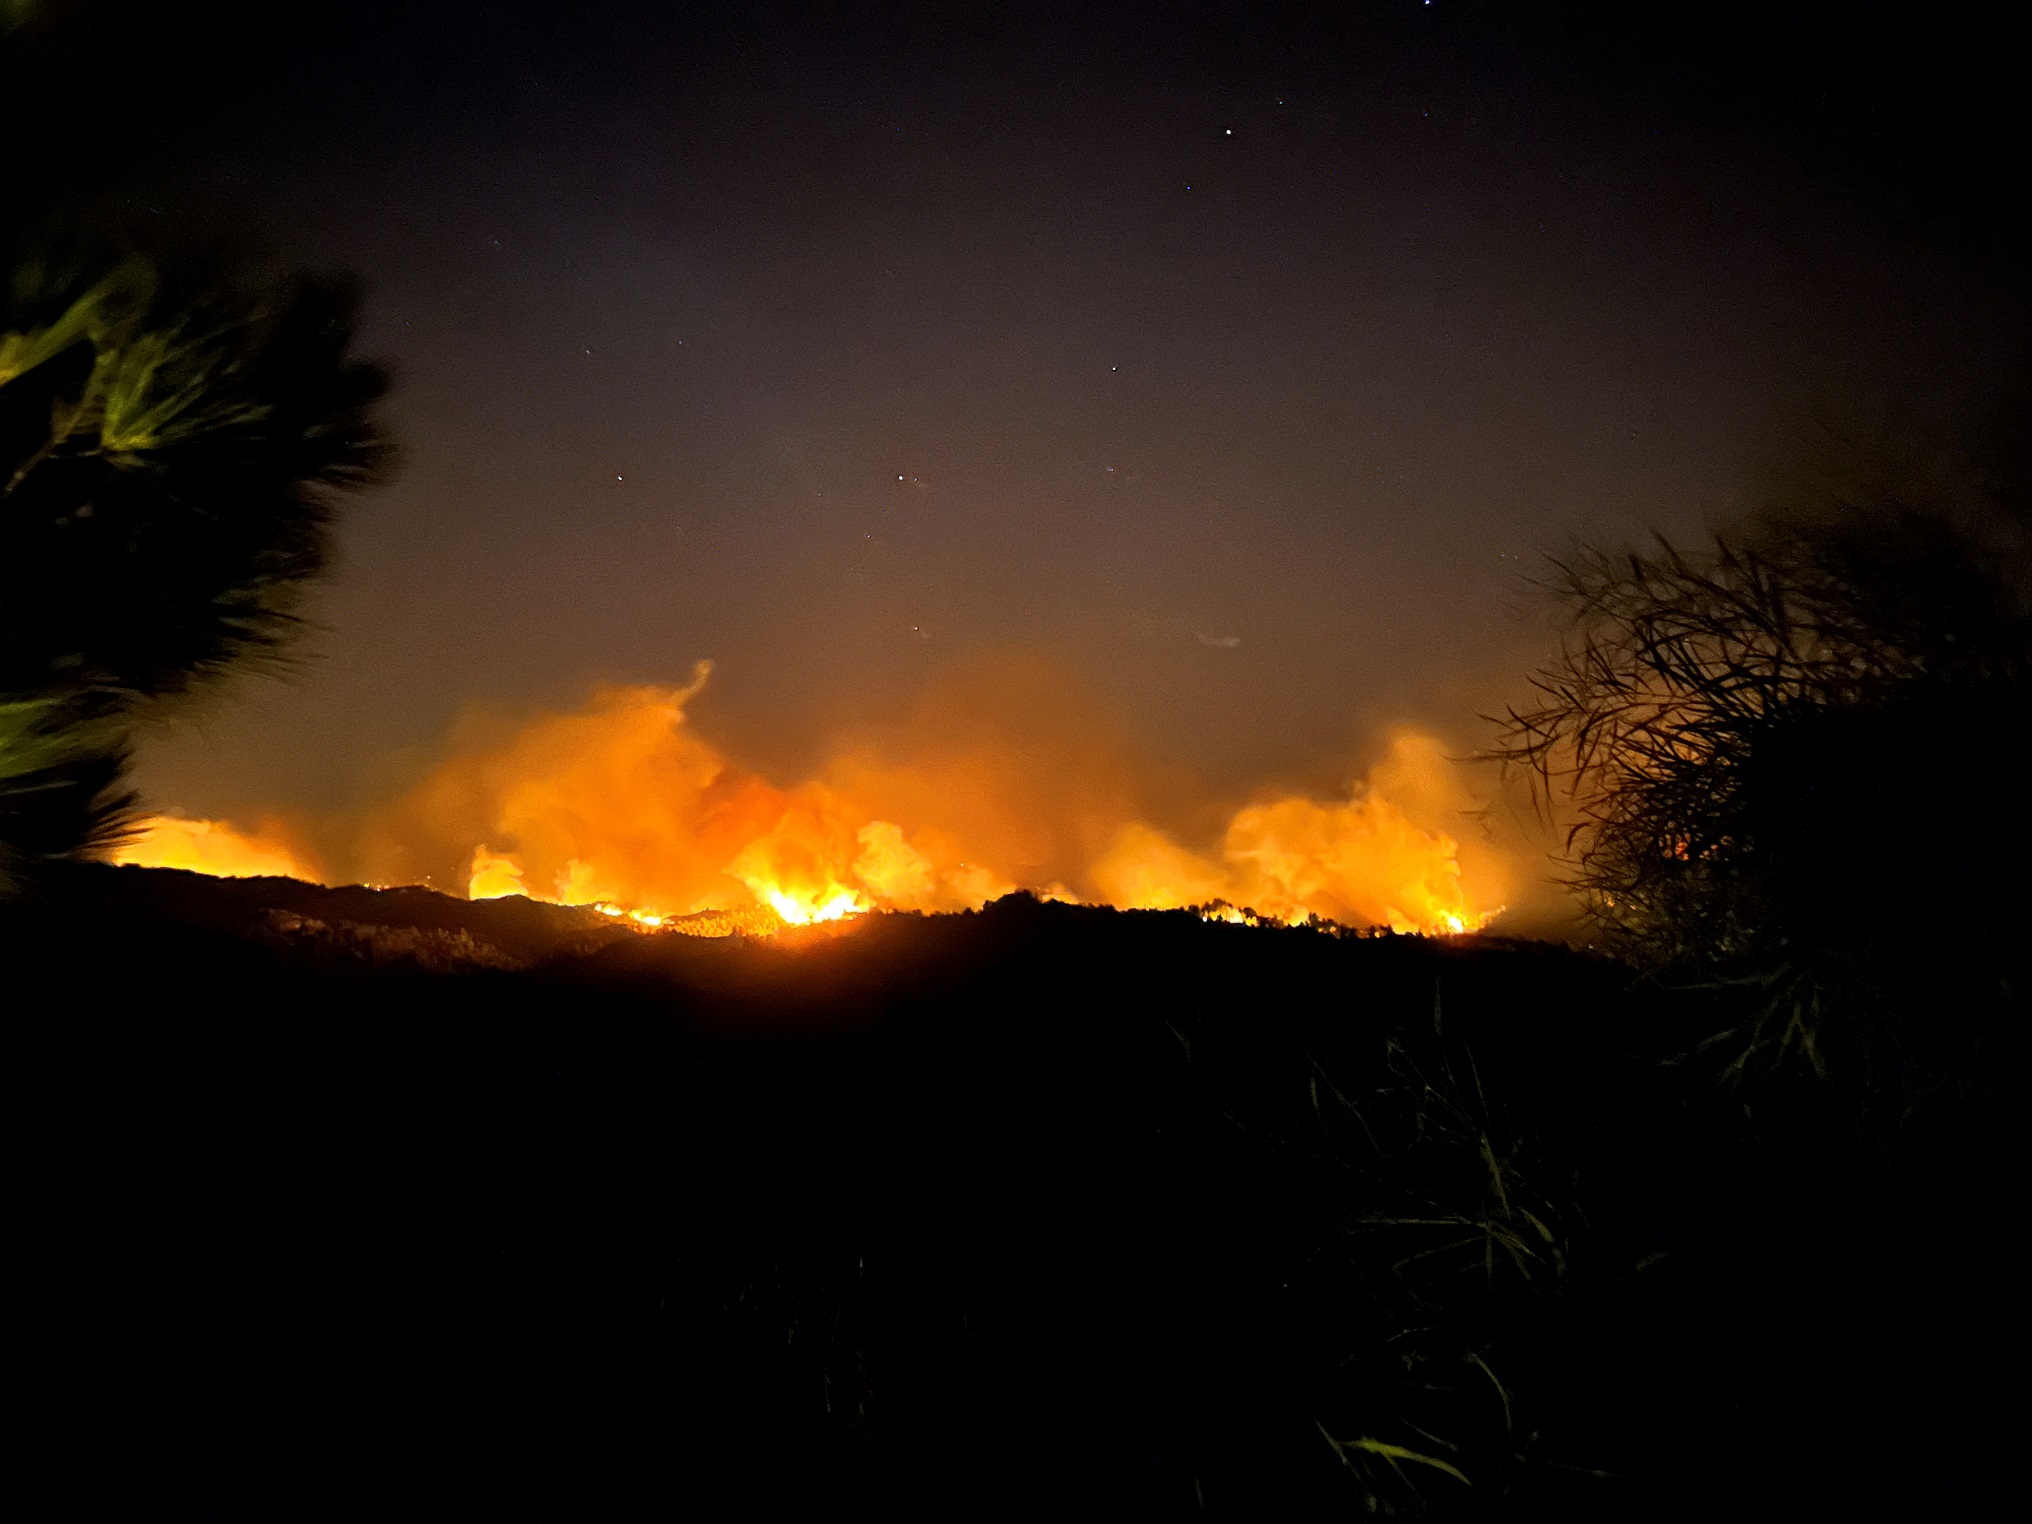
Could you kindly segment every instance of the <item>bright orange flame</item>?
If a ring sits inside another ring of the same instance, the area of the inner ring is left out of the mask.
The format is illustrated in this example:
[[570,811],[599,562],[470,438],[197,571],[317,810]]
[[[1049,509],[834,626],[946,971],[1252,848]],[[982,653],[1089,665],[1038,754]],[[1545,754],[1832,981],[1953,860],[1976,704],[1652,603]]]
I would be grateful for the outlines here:
[[[1198,850],[1150,822],[1147,800],[1157,776],[1114,738],[1109,721],[1058,673],[1037,663],[973,667],[932,695],[897,736],[842,748],[815,778],[785,789],[739,767],[689,727],[685,710],[707,681],[704,663],[688,687],[602,687],[583,709],[489,730],[474,720],[421,783],[364,823],[356,865],[373,881],[455,883],[474,899],[513,895],[594,908],[635,925],[723,933],[765,921],[791,926],[833,922],[876,909],[961,910],[1025,887],[1045,897],[1137,908],[1205,907],[1225,919],[1301,922],[1311,917],[1436,935],[1480,929],[1496,912],[1508,883],[1500,854],[1454,834],[1475,803],[1437,741],[1414,730],[1395,733],[1383,758],[1340,799],[1293,793],[1260,798],[1227,814],[1225,828]],[[206,821],[196,835],[236,843],[244,859],[272,866],[208,871],[297,871],[271,844]],[[122,860],[168,862],[160,849]]]
[[220,877],[280,876],[313,880],[319,875],[291,848],[273,837],[245,832],[225,821],[156,815],[142,820],[135,835],[120,845],[110,857],[116,864],[185,869]]
[[[528,892],[522,878],[522,870],[513,858],[495,853],[483,845],[475,848],[472,859],[467,888],[468,899],[478,900],[522,895]],[[562,893],[560,899],[570,902]]]
[[1423,827],[1378,786],[1386,780],[1419,784],[1449,765],[1433,738],[1402,730],[1393,737],[1392,750],[1345,802],[1327,802],[1293,794],[1249,805],[1231,816],[1216,858],[1192,853],[1140,821],[1125,825],[1092,873],[1104,901],[1130,908],[1179,908],[1217,903],[1230,911],[1239,905],[1264,918],[1299,924],[1313,917],[1351,925],[1382,925],[1403,933],[1454,934],[1481,929],[1502,907],[1473,905],[1463,885],[1459,842],[1446,832]]

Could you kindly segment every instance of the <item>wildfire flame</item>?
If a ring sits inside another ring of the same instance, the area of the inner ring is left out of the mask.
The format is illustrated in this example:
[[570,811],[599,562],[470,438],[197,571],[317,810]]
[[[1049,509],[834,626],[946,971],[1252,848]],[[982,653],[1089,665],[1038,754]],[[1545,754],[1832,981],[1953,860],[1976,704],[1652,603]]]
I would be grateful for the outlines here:
[[157,815],[147,819],[110,855],[114,863],[183,869],[220,877],[281,876],[315,881],[319,875],[296,850],[279,839],[279,829],[271,826],[269,833],[243,831],[228,822]]
[[[509,730],[471,725],[419,785],[357,826],[351,865],[370,881],[452,884],[474,899],[514,895],[595,909],[645,929],[751,929],[757,916],[790,926],[839,921],[874,910],[962,910],[1024,887],[1045,897],[1147,909],[1201,907],[1215,918],[1299,922],[1314,918],[1435,935],[1479,930],[1497,911],[1505,885],[1500,858],[1444,829],[1474,805],[1436,739],[1410,729],[1394,733],[1384,758],[1339,799],[1292,793],[1258,799],[1228,813],[1224,829],[1197,851],[1149,821],[1139,806],[1140,770],[1102,721],[1069,697],[1059,676],[1035,665],[957,680],[927,703],[899,743],[842,747],[818,776],[785,789],[733,763],[686,722],[710,669],[703,663],[689,686],[605,686],[578,712],[545,714]],[[278,872],[313,879],[326,876],[276,828],[246,833],[227,822],[155,817],[114,860],[226,874]]]

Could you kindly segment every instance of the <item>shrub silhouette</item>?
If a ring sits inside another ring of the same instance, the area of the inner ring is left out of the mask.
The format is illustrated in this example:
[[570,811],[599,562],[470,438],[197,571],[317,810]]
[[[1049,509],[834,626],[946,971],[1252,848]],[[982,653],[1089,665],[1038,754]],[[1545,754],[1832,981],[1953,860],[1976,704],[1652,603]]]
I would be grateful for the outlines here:
[[1508,711],[1498,757],[1531,773],[1543,799],[1570,803],[1572,883],[1615,953],[1649,969],[1736,986],[1755,995],[1732,1039],[1737,1073],[1792,1057],[1902,1111],[1945,1079],[1971,1084],[2023,985],[2022,924],[2032,901],[2019,865],[2032,841],[2024,781],[2032,623],[2014,559],[1934,511],[1850,506],[1772,519],[1718,535],[1698,554],[1660,538],[1647,550],[1584,550],[1558,563],[1549,589],[1568,616],[1562,652],[1535,675],[1536,703]]
[[350,357],[354,298],[342,283],[242,281],[200,264],[171,268],[135,258],[97,268],[24,259],[0,296],[0,883],[19,881],[39,864],[103,843],[122,821],[129,722],[141,706],[174,698],[242,662],[275,653],[296,623],[291,607],[302,584],[324,566],[335,496],[377,480],[389,453],[372,411],[386,387],[383,372]]

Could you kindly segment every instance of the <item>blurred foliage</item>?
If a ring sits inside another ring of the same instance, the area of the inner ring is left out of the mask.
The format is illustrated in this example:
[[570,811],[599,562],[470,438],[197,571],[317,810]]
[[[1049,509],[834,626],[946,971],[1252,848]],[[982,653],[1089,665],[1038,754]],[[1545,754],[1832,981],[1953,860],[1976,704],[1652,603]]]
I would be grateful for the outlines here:
[[1488,1517],[1545,1484],[1544,1385],[1534,1350],[1571,1286],[1576,1225],[1584,1220],[1569,1177],[1546,1182],[1539,1173],[1559,1151],[1487,1088],[1473,1051],[1442,1036],[1436,988],[1433,1031],[1401,1030],[1387,1038],[1383,1073],[1369,1086],[1348,1086],[1316,1062],[1308,1099],[1321,1134],[1348,1173],[1349,1199],[1363,1202],[1318,1254],[1336,1267],[1369,1317],[1338,1340],[1349,1357],[1323,1402],[1344,1428],[1319,1427],[1371,1514],[1414,1518]]
[[[1561,653],[1535,675],[1537,702],[1508,711],[1499,757],[1530,772],[1546,800],[1572,804],[1571,880],[1610,949],[1642,967],[1738,992],[1742,1018],[1721,1041],[1738,1076],[1796,1059],[1902,1117],[1921,1099],[1982,1085],[1984,1064],[2023,995],[2022,928],[2032,901],[2019,865],[2032,843],[2023,761],[2032,732],[2032,623],[2021,553],[1942,510],[1871,501],[1857,494],[1724,530],[1697,552],[1660,538],[1643,550],[1584,549],[1558,563],[1548,589],[1567,616]],[[1939,933],[1957,937],[1957,956],[1941,956]]]
[[0,881],[18,880],[37,863],[101,844],[120,827],[128,722],[142,707],[174,698],[248,660],[273,657],[297,623],[293,608],[301,585],[324,567],[336,496],[377,480],[389,451],[372,413],[386,386],[384,373],[351,357],[354,297],[343,283],[242,277],[215,261],[71,260],[31,257],[15,261],[0,296],[0,848]]

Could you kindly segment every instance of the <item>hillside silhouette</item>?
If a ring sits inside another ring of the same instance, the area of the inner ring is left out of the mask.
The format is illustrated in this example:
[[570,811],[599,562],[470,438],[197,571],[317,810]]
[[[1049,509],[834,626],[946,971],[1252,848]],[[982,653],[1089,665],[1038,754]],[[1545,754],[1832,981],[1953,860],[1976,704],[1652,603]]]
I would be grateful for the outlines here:
[[1953,1506],[2002,1465],[2001,1418],[1980,1397],[2004,1324],[1994,1176],[1963,1154],[1885,1164],[1796,1096],[1782,1130],[1746,1123],[1688,1051],[1707,1018],[1694,994],[1650,990],[1613,962],[1542,943],[1349,935],[1006,899],[970,915],[869,917],[842,934],[763,939],[638,935],[589,910],[134,869],[78,868],[48,900],[1,917],[26,1118],[34,1436],[66,1475],[75,1514],[135,1505],[211,1518],[466,1515],[628,1518],[862,1503],[912,1515],[1029,1513],[1058,1506],[1269,1516],[1705,1518],[1723,1506]]

